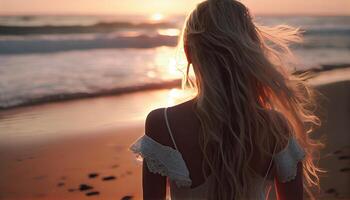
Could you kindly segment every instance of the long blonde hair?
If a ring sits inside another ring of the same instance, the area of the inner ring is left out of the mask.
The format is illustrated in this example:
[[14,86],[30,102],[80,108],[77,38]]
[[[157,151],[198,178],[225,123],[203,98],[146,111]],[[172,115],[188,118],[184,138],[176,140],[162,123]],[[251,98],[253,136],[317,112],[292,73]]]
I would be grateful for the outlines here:
[[[293,76],[286,68],[290,67],[290,62],[287,58],[292,54],[289,48],[289,44],[301,41],[299,30],[288,26],[279,26],[271,28],[259,26],[255,24],[247,8],[240,2],[233,0],[208,0],[198,4],[187,18],[183,31],[182,40],[192,63],[196,79],[194,84],[197,88],[196,107],[196,112],[201,122],[202,132],[200,142],[204,157],[203,171],[210,171],[214,178],[209,199],[231,200],[247,199],[257,174],[250,164],[254,153],[259,153],[260,157],[271,157],[275,145],[279,151],[283,149],[291,136],[295,137],[305,150],[306,154],[303,164],[304,188],[308,190],[312,186],[319,186],[318,170],[314,158],[320,143],[309,136],[314,126],[319,124],[319,120],[314,114],[313,92],[305,84],[302,77]],[[188,74],[184,80],[189,81]]]

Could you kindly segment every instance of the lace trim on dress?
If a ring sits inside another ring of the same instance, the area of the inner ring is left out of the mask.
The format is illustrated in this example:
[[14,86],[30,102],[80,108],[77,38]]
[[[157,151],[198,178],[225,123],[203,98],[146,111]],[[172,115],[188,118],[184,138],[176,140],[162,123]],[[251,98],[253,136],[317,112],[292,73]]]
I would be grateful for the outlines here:
[[130,148],[131,151],[138,154],[139,158],[144,159],[150,172],[159,174],[163,176],[167,176],[170,180],[175,182],[178,187],[191,187],[192,182],[189,176],[189,172],[180,152],[168,146],[163,145],[155,141],[147,135],[144,135],[135,142]]
[[279,152],[274,156],[274,162],[276,167],[278,180],[283,183],[288,182],[295,179],[297,172],[297,165],[299,161],[303,160],[305,156],[305,152],[304,151],[299,145],[296,139],[294,137],[290,139],[289,139],[288,143],[286,147],[286,148]]

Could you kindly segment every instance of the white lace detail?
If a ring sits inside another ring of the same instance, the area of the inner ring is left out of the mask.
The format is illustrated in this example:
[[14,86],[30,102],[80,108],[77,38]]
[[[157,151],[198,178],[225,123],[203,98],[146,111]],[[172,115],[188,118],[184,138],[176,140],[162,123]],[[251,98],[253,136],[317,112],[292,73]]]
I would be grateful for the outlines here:
[[191,187],[192,182],[189,176],[189,172],[180,152],[168,146],[163,145],[155,141],[151,138],[145,135],[140,138],[133,144],[131,145],[130,150],[135,153],[139,155],[140,157],[144,159],[150,172],[154,173],[158,173],[163,176],[167,176],[170,180],[175,182],[178,187]]
[[274,162],[276,167],[278,180],[283,183],[290,181],[295,179],[297,171],[297,166],[298,162],[302,160],[305,156],[305,152],[304,151],[299,145],[296,139],[294,137],[290,139],[289,139],[288,143],[285,149],[284,149],[278,153],[274,156]]

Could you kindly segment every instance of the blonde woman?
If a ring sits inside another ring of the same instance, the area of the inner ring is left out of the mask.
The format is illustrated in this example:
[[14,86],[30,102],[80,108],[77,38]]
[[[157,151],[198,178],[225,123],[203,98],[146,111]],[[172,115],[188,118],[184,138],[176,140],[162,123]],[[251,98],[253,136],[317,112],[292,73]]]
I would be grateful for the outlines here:
[[319,182],[318,175],[319,169],[315,166],[313,157],[319,144],[308,136],[313,126],[319,124],[318,119],[312,112],[313,103],[311,93],[302,80],[289,74],[285,69],[290,62],[286,55],[291,54],[288,44],[300,40],[298,30],[288,27],[279,26],[274,28],[260,27],[255,24],[247,9],[242,3],[232,0],[207,0],[197,5],[188,17],[184,27],[182,41],[189,65],[194,68],[197,96],[191,100],[176,106],[154,110],[147,116],[145,128],[146,133],[131,146],[131,150],[143,157],[143,199],[165,199],[167,184],[169,182],[171,199],[194,199],[239,200],[247,199],[262,200],[268,198],[270,189],[274,184],[277,198],[281,200],[302,200],[304,191],[308,192],[311,186],[318,186]]

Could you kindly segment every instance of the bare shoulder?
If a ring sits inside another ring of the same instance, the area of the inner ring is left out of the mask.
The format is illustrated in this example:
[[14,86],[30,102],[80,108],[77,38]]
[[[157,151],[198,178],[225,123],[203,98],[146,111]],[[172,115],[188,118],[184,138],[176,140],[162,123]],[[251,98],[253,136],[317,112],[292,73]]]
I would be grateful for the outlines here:
[[153,139],[158,142],[163,143],[164,143],[165,139],[166,131],[164,113],[164,109],[166,108],[160,108],[153,110],[147,115],[145,123],[145,134]]
[[[169,146],[173,146],[173,144],[170,137],[168,128],[165,119],[165,108],[157,108],[159,109],[152,110],[147,116],[145,124],[145,134],[161,144]],[[177,123],[183,123],[183,120],[188,118],[190,111],[192,107],[192,101],[188,101],[183,103],[167,108],[167,115],[169,122],[174,134],[176,134]]]

